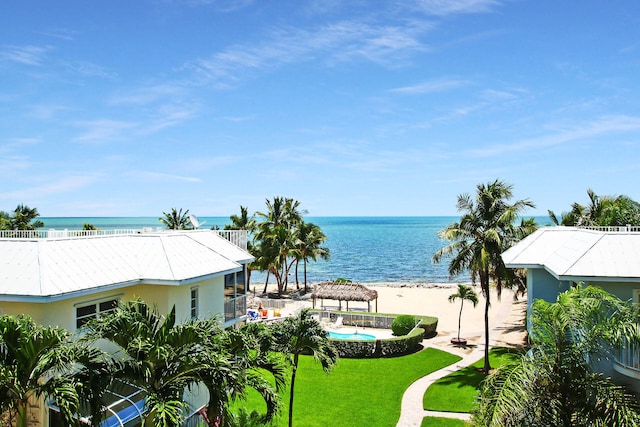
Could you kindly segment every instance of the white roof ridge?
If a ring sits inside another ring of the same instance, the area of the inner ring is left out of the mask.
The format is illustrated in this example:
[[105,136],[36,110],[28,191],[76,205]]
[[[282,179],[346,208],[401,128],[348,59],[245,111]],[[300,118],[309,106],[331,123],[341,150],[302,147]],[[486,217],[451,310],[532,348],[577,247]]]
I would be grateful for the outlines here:
[[588,254],[590,250],[606,236],[610,233],[604,232],[600,232],[596,230],[590,230],[578,229],[584,231],[590,231],[596,233],[589,233],[599,235],[592,243],[592,244],[586,249],[563,271],[561,275],[565,275],[581,260]]

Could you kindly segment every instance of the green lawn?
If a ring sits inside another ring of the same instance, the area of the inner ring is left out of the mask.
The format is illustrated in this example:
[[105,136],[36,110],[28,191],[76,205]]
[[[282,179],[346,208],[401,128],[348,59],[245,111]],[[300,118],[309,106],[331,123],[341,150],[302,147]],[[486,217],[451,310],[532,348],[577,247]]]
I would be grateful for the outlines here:
[[[462,412],[466,413],[471,412],[474,406],[478,391],[478,387],[485,376],[480,370],[484,365],[484,358],[468,367],[464,368],[438,380],[428,388],[424,396],[424,408],[428,410],[452,412]],[[490,362],[493,369],[506,363],[518,360],[522,355],[515,350],[499,347],[495,347],[490,350]]]
[[462,420],[446,418],[436,417],[425,417],[421,423],[421,427],[466,427],[471,424]]
[[[369,426],[384,427],[394,427],[399,418],[402,395],[409,385],[417,379],[460,360],[458,356],[435,349],[429,348],[421,352],[406,356],[392,358],[370,359],[340,359],[337,365],[328,376],[323,372],[320,365],[310,357],[301,357],[295,388],[294,415],[294,425],[302,427],[330,426],[335,427]],[[286,426],[288,422],[288,389],[283,393],[284,405],[282,413],[273,425]],[[257,395],[250,393],[246,405],[248,409],[257,408]]]

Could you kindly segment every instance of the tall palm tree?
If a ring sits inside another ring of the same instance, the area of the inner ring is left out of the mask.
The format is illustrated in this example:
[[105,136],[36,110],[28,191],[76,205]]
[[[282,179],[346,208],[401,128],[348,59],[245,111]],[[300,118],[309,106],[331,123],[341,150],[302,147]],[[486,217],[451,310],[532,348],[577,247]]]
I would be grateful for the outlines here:
[[322,367],[325,372],[329,372],[338,360],[338,355],[337,351],[329,341],[328,332],[322,328],[319,322],[311,316],[308,308],[301,311],[297,316],[288,318],[276,325],[276,329],[274,332],[274,338],[281,352],[286,355],[292,367],[290,387],[289,412],[289,427],[292,427],[295,382],[300,354],[312,354],[315,360],[320,362]]
[[256,237],[257,242],[261,246],[261,257],[270,256],[259,264],[263,269],[266,265],[266,270],[275,276],[277,282],[279,295],[287,288],[289,271],[296,258],[289,259],[294,246],[293,230],[302,219],[304,213],[299,207],[300,203],[290,198],[274,197],[272,201],[266,200],[267,212],[256,212],[256,216],[262,220],[258,222]]
[[15,419],[15,427],[28,427],[28,409],[33,398],[38,400],[44,397],[53,399],[60,410],[61,415],[66,422],[73,423],[78,410],[79,400],[74,381],[68,374],[71,370],[74,358],[73,348],[70,344],[70,333],[60,327],[47,327],[36,324],[29,316],[21,315],[16,317],[4,315],[0,317],[0,412],[9,414],[10,418]]
[[326,236],[316,224],[300,221],[297,226],[294,232],[295,243],[294,251],[296,258],[296,286],[298,283],[298,264],[299,260],[303,260],[304,280],[304,292],[308,292],[307,285],[307,260],[317,261],[319,258],[327,261],[330,257],[330,252],[329,248],[321,246],[326,240]]
[[43,227],[44,223],[36,218],[40,216],[36,208],[30,208],[26,205],[20,203],[13,212],[9,220],[9,228],[15,230],[34,230]]
[[458,329],[457,342],[461,342],[460,335],[461,323],[461,319],[464,302],[466,300],[472,303],[475,308],[479,300],[475,291],[471,287],[461,284],[457,284],[457,292],[453,294],[448,297],[449,302],[455,302],[456,299],[460,299],[461,303],[459,315]]
[[178,211],[176,208],[172,208],[169,213],[163,211],[163,217],[158,217],[159,221],[163,223],[167,229],[178,230],[182,230],[189,229],[193,228],[190,222],[188,214],[189,214],[189,209],[183,212],[181,207]]
[[532,348],[519,362],[501,367],[485,380],[481,389],[479,408],[474,415],[474,425],[489,426],[509,426],[532,425],[557,426],[636,426],[640,424],[640,407],[636,398],[592,368],[599,361],[613,358],[612,351],[626,339],[638,342],[637,308],[608,294],[600,288],[579,286],[559,295],[555,303],[538,300],[532,306],[531,332]]
[[484,372],[488,373],[491,368],[489,361],[489,324],[490,288],[492,279],[499,298],[504,284],[508,286],[512,285],[512,274],[505,266],[500,254],[516,240],[512,237],[517,234],[515,221],[525,208],[535,206],[528,200],[519,200],[511,204],[507,203],[512,197],[512,186],[499,180],[484,184],[478,184],[474,198],[467,194],[458,195],[457,208],[462,215],[459,221],[451,224],[439,233],[440,238],[453,242],[437,251],[433,257],[433,262],[438,262],[450,256],[449,273],[452,278],[465,271],[470,271],[473,283],[479,280],[482,293],[485,300],[485,312],[484,317],[485,329]]

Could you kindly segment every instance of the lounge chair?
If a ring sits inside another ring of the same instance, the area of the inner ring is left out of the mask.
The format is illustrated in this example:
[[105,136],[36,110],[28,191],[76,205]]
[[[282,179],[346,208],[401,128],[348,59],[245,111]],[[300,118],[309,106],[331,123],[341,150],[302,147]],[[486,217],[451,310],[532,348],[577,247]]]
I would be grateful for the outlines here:
[[251,309],[250,308],[247,312],[249,322],[258,321],[260,318],[258,311]]

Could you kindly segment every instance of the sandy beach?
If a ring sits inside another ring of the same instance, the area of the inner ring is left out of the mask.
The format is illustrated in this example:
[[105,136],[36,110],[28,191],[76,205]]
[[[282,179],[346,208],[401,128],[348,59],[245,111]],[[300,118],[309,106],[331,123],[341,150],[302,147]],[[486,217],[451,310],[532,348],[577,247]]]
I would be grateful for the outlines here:
[[[458,323],[458,316],[460,312],[460,299],[452,303],[448,301],[449,296],[457,291],[456,283],[425,284],[405,283],[377,283],[364,285],[378,292],[377,312],[384,313],[426,315],[438,317],[437,336],[429,339],[429,344],[461,351],[471,351],[484,341],[484,314],[485,300],[478,285],[472,286],[478,295],[478,303],[475,309],[469,301],[465,301],[462,314],[461,329],[461,337],[466,338],[469,344],[466,348],[454,347],[449,340],[457,335]],[[526,338],[524,323],[526,307],[526,296],[520,296],[515,301],[512,290],[503,290],[500,300],[495,291],[491,292],[491,306],[489,312],[490,328],[498,328],[502,332],[497,336],[490,336],[494,345],[517,347],[524,345]],[[349,310],[367,310],[367,302],[349,302]],[[326,300],[323,305],[332,309],[338,309],[338,301]],[[311,300],[306,298],[301,301],[304,306],[311,306]],[[376,311],[376,301],[371,301],[371,311]],[[342,301],[342,309],[346,310],[346,303]],[[316,301],[316,308],[320,308],[320,301]]]

